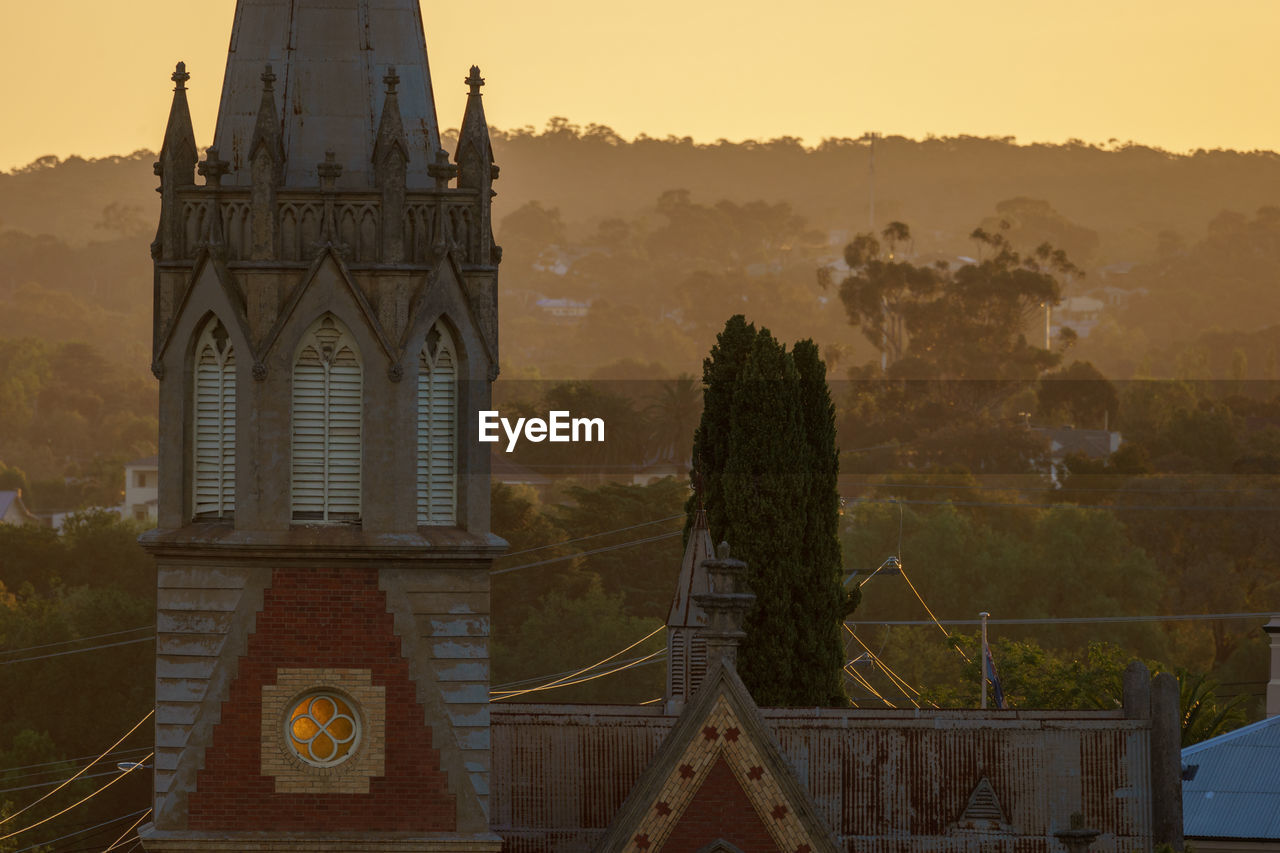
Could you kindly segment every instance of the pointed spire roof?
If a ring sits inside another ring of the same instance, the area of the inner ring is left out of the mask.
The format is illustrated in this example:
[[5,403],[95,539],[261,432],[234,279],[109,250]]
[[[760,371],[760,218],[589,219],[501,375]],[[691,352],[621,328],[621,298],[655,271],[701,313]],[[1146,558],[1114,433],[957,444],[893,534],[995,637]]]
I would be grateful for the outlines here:
[[465,82],[470,87],[455,156],[460,169],[459,186],[477,186],[496,177],[493,155],[487,122],[484,111],[481,90],[485,82],[478,67],[473,65]]
[[[175,85],[173,99],[160,154],[162,163],[168,157],[181,156],[190,162],[189,168],[194,169],[198,154],[186,92],[186,82],[192,76],[186,71],[185,62],[178,62],[171,78]],[[193,173],[184,175],[185,179],[183,183],[191,183],[194,177]],[[170,176],[171,180],[181,176]]]
[[283,167],[280,136],[280,116],[276,106],[274,91],[274,84],[277,78],[271,65],[267,64],[261,76],[262,92],[253,134],[246,159],[251,160],[261,145],[265,147],[275,160],[277,174]]
[[394,66],[391,65],[383,79],[386,88],[383,107],[375,141],[373,156],[376,171],[376,166],[391,148],[399,147],[407,162],[414,159],[405,141],[405,131],[399,107],[397,90],[400,79]]
[[389,66],[395,66],[402,81],[397,96],[410,152],[409,187],[431,187],[434,183],[426,171],[440,140],[426,52],[422,17],[418,0],[238,0],[215,135],[215,145],[232,168],[224,180],[226,186],[250,185],[249,157],[263,97],[261,77],[265,64],[273,67],[283,112],[280,129],[286,187],[318,187],[316,167],[331,148],[344,168],[338,188],[366,189],[374,186],[373,154],[385,93],[380,81]]
[[700,506],[695,515],[683,558],[672,605],[667,620],[668,627],[697,627],[707,624],[707,616],[694,599],[695,595],[710,592],[707,572],[702,566],[703,561],[716,558],[708,526],[705,510]]

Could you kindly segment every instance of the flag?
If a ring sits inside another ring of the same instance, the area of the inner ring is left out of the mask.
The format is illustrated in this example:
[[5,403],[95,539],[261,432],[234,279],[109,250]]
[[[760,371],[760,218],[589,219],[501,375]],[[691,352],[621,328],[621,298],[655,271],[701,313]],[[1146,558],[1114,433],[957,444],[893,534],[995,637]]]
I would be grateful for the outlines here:
[[1004,709],[1006,706],[1004,694],[989,646],[984,643],[983,652],[983,660],[986,678],[992,688],[992,697],[997,708]]

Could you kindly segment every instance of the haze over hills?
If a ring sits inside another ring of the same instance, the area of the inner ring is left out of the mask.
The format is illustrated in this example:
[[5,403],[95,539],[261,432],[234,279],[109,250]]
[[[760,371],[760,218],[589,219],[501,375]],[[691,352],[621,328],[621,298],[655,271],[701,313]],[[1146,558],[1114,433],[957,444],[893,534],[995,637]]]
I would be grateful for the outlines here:
[[[723,317],[740,310],[759,318],[785,338],[813,337],[847,367],[874,357],[872,347],[848,324],[838,300],[816,285],[815,270],[838,259],[845,241],[869,226],[872,148],[866,140],[830,140],[808,149],[793,139],[695,146],[689,139],[622,139],[608,128],[553,119],[544,130],[494,132],[495,157],[502,168],[496,211],[499,242],[505,246],[504,293],[508,362],[549,375],[586,375],[618,358],[659,364],[665,374],[696,370]],[[1206,330],[1254,334],[1280,322],[1280,299],[1271,285],[1280,275],[1280,224],[1267,206],[1280,205],[1280,156],[1273,152],[1208,151],[1182,156],[1136,145],[1019,145],[1008,139],[887,137],[874,143],[875,228],[896,220],[910,224],[914,257],[952,261],[975,254],[971,230],[1010,224],[1010,241],[1025,251],[1046,240],[1065,250],[1086,275],[1068,283],[1064,296],[1081,296],[1104,286],[1132,293],[1103,309],[1096,335],[1080,348],[1114,378],[1154,373]],[[93,325],[41,324],[41,292],[56,291],[125,317],[131,340],[142,341],[151,300],[147,244],[158,212],[151,152],[95,160],[44,158],[0,178],[0,296],[12,307],[0,333],[83,339],[94,336]],[[547,299],[581,303],[580,318],[554,317],[534,306]],[[145,352],[123,345],[110,353],[143,370]],[[1268,344],[1261,344],[1251,364],[1262,372]],[[53,316],[76,316],[83,309],[65,304]]]

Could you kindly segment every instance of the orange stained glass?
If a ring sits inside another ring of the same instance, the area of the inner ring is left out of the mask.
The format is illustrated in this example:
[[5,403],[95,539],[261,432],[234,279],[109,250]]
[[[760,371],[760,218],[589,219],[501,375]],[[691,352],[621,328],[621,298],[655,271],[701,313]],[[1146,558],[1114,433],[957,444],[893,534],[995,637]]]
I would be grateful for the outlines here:
[[348,757],[357,745],[359,729],[356,715],[349,703],[339,696],[328,693],[317,693],[305,697],[296,704],[291,712],[287,732],[291,746],[296,754],[305,762],[316,765],[330,765],[338,763]]

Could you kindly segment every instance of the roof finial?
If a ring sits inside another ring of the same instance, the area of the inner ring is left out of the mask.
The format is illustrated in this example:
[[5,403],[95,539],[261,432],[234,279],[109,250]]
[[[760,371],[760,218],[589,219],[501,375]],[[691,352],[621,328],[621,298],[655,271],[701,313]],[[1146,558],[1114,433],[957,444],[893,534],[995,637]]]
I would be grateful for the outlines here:
[[383,80],[387,87],[386,94],[395,94],[397,85],[401,81],[397,73],[394,65],[389,65]]
[[266,64],[264,72],[261,76],[264,91],[269,93],[274,91],[273,85],[277,77],[273,74],[272,64]]
[[190,75],[186,70],[185,62],[179,60],[176,64],[174,73],[170,77],[176,83],[175,91],[178,89],[186,89],[185,82],[190,79]]
[[480,94],[480,88],[485,84],[485,80],[480,75],[480,70],[478,66],[472,65],[470,71],[470,75],[465,81],[470,87],[470,94],[475,95]]

